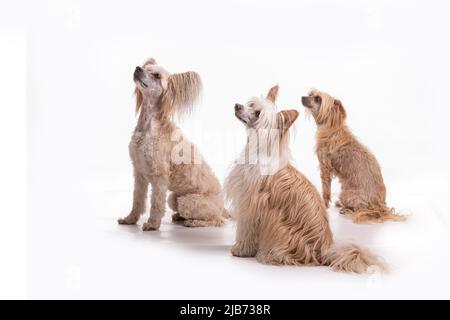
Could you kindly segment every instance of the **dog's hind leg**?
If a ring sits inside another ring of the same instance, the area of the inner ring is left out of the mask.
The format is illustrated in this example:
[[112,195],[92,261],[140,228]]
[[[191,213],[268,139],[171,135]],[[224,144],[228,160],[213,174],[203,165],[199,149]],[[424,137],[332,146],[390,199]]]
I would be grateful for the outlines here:
[[190,227],[218,226],[222,226],[224,223],[224,219],[222,218],[223,208],[220,208],[216,199],[217,196],[213,195],[214,196],[203,194],[189,194],[177,197],[177,207],[179,215],[187,221],[183,222],[185,226]]
[[144,176],[139,174],[135,173],[134,185],[133,200],[133,205],[132,209],[130,213],[127,217],[118,219],[118,224],[125,224],[129,225],[132,224],[136,224],[140,216],[144,213],[145,209],[145,203],[147,198],[148,186],[149,182],[145,178]]
[[340,213],[340,214],[352,217],[357,210],[361,208],[367,207],[368,203],[365,201],[363,201],[361,196],[357,191],[347,190],[343,190],[340,195],[339,201]]
[[172,215],[172,221],[175,222],[181,222],[187,220],[181,216],[178,212],[178,208],[177,197],[179,197],[180,196],[173,192],[169,195],[167,202],[170,209],[174,212]]
[[177,199],[178,195],[176,193],[172,192],[169,196],[167,200],[167,203],[169,207],[172,211],[177,212],[178,210]]
[[397,221],[401,221],[405,220],[405,216],[397,214],[393,208],[389,208],[384,205],[386,204],[372,205],[367,202],[363,200],[361,196],[357,193],[352,191],[341,192],[340,201],[342,205],[339,213],[346,215],[351,218],[354,223],[362,224],[369,223],[381,223],[390,220]]

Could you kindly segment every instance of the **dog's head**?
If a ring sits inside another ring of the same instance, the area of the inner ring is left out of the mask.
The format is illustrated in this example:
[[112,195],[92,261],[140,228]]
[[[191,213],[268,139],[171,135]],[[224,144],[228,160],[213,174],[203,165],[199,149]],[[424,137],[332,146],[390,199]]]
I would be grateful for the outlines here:
[[171,116],[177,111],[189,110],[193,105],[200,94],[201,88],[201,81],[199,75],[195,72],[190,71],[188,72],[171,74],[161,66],[157,65],[155,59],[151,58],[146,61],[142,67],[138,66],[134,70],[133,79],[136,86],[135,90],[136,98],[136,112],[138,112],[145,101],[149,101],[159,106],[158,111],[163,113],[164,115]]
[[337,127],[343,124],[346,118],[346,112],[341,102],[328,94],[314,89],[310,91],[309,96],[303,96],[301,100],[303,105],[311,114],[315,120],[318,125],[325,125],[331,127]]
[[279,129],[281,134],[286,133],[289,128],[297,118],[299,114],[298,110],[285,110],[277,112],[275,103],[278,95],[279,87],[277,84],[271,88],[265,98],[258,98],[256,97],[251,99],[245,104],[236,103],[234,107],[235,111],[235,116],[242,122],[243,122],[247,129]]
[[237,103],[234,108],[235,110],[235,116],[247,127],[247,141],[246,150],[242,159],[245,164],[259,164],[259,173],[263,175],[271,175],[277,172],[283,165],[288,163],[290,156],[288,145],[289,136],[288,130],[297,118],[300,113],[296,110],[285,110],[277,112],[275,103],[278,93],[278,84],[270,89],[265,98],[253,98],[244,105]]

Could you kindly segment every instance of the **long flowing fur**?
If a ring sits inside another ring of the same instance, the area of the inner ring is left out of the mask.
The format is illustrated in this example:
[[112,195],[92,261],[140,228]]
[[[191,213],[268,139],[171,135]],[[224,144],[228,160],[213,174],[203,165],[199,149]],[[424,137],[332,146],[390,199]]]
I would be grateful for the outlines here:
[[135,114],[137,115],[140,111],[143,101],[143,96],[142,94],[137,87],[136,87],[134,91],[135,97]]
[[343,208],[342,211],[343,214],[348,214],[354,223],[363,224],[376,222],[377,223],[382,223],[388,221],[405,221],[406,217],[396,212],[395,208],[390,208],[386,206],[379,206],[381,207],[365,208],[361,208],[356,211]]
[[192,71],[181,73],[176,73],[169,76],[167,83],[167,87],[162,98],[164,117],[172,117],[175,112],[182,115],[191,111],[201,92],[202,86],[201,80],[198,74]]
[[374,269],[371,271],[382,271],[386,270],[385,266],[381,264],[379,259],[367,251],[354,244],[343,244],[339,246],[331,246],[324,257],[323,263],[331,267],[334,271],[362,273],[367,272],[369,268]]
[[[143,67],[149,65],[153,65],[155,69],[162,73],[162,80],[164,89],[164,93],[161,100],[161,106],[160,110],[162,118],[171,118],[176,113],[180,116],[191,112],[195,104],[199,98],[202,90],[202,84],[200,76],[196,72],[192,71],[171,74],[161,67],[156,65],[155,59],[151,58],[145,62]],[[136,113],[139,113],[143,102],[143,98],[142,94],[138,88],[135,88],[136,102]]]
[[[242,155],[234,165],[224,185],[227,202],[229,201],[231,214],[237,219],[237,229],[236,242],[231,251],[235,256],[255,256],[262,263],[277,265],[310,265],[314,266],[325,265],[332,267],[336,271],[364,273],[371,265],[383,270],[383,263],[369,252],[352,244],[335,246],[329,224],[325,206],[318,192],[311,182],[287,161],[279,161],[279,167],[273,175],[262,175],[260,169],[260,146],[274,145],[270,141],[262,142],[255,151],[251,149],[248,142],[242,153],[257,152],[247,156],[259,158],[255,164],[241,163]],[[269,93],[267,99],[251,99],[252,104],[257,103],[261,111],[255,130],[279,129],[281,136],[276,147],[280,154],[273,153],[269,155],[287,159],[289,151],[288,145],[289,137],[287,133],[289,128],[298,116],[298,112],[294,110],[276,112],[275,100]]]

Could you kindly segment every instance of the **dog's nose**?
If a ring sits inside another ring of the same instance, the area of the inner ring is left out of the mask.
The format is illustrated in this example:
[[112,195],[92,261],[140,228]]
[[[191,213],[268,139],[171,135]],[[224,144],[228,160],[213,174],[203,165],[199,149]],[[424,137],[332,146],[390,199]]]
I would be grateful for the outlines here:
[[243,107],[243,105],[238,103],[236,103],[235,106],[235,111],[241,110]]
[[144,70],[139,66],[137,66],[135,70],[135,72],[140,72]]
[[305,106],[307,106],[308,102],[308,99],[309,97],[302,96],[301,101],[301,103]]

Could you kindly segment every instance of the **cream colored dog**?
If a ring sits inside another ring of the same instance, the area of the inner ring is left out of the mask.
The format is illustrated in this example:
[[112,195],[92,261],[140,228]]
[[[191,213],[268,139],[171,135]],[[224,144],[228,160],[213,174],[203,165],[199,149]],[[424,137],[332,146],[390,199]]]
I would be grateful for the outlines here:
[[365,146],[361,144],[351,132],[346,123],[346,111],[340,101],[323,92],[313,89],[308,96],[302,97],[302,103],[312,115],[318,127],[316,137],[317,142],[316,151],[320,165],[323,199],[328,208],[331,195],[331,181],[333,176],[337,176],[341,184],[340,200],[336,205],[341,207],[341,213],[349,215],[355,223],[382,222],[389,220],[404,220],[404,216],[396,214],[394,209],[386,207],[386,191],[380,167],[375,157]]
[[154,59],[150,59],[141,67],[136,67],[134,74],[134,81],[136,85],[136,112],[141,112],[129,146],[129,150],[134,169],[134,183],[133,206],[130,214],[126,217],[118,220],[119,224],[136,224],[140,216],[144,212],[148,189],[148,185],[152,184],[150,216],[148,220],[143,226],[143,230],[158,230],[166,208],[166,193],[171,191],[168,201],[169,206],[174,212],[173,221],[181,221],[186,226],[192,227],[203,226],[222,226],[224,222],[224,217],[228,215],[224,208],[221,185],[209,166],[202,158],[196,147],[183,137],[180,130],[172,121],[172,116],[177,113],[189,110],[199,95],[201,88],[201,83],[198,74],[194,72],[171,74],[161,67],[157,65]]
[[367,251],[353,244],[334,246],[325,205],[315,187],[298,171],[289,163],[288,130],[298,116],[298,111],[294,110],[276,111],[275,101],[278,93],[278,85],[269,90],[267,98],[253,98],[245,105],[235,104],[235,115],[247,127],[247,143],[240,157],[235,163],[225,183],[226,198],[231,202],[231,214],[237,218],[237,231],[236,242],[231,250],[233,255],[241,257],[256,257],[260,262],[277,265],[283,264],[294,265],[327,265],[337,271],[364,272],[371,266],[383,267],[379,260]]

